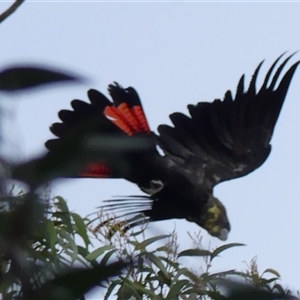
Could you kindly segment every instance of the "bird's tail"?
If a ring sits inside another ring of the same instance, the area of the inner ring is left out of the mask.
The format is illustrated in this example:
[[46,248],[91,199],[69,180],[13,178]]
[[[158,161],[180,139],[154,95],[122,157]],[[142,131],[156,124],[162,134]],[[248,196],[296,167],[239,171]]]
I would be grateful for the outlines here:
[[[75,145],[72,148],[74,152],[86,145],[87,141],[91,141],[91,137],[96,138],[99,150],[98,153],[99,158],[92,159],[85,164],[82,170],[72,177],[91,178],[115,178],[126,177],[126,173],[130,172],[130,162],[140,154],[154,152],[155,148],[155,142],[144,113],[140,99],[136,91],[131,87],[123,88],[116,83],[109,85],[108,90],[113,101],[112,102],[100,92],[92,89],[88,91],[89,103],[84,102],[80,100],[73,100],[71,103],[73,110],[61,110],[58,115],[62,122],[53,124],[50,128],[51,132],[59,138],[48,140],[45,145],[52,152],[61,148],[62,144],[71,143]],[[122,163],[116,163],[118,159],[123,158]]]

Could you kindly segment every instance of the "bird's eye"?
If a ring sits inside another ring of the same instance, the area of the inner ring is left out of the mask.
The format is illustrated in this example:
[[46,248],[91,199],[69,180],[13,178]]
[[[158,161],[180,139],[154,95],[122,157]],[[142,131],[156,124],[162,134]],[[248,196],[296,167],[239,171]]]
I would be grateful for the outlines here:
[[158,192],[163,189],[164,185],[162,181],[160,180],[151,180],[150,185],[150,189],[151,189],[153,194],[157,193]]

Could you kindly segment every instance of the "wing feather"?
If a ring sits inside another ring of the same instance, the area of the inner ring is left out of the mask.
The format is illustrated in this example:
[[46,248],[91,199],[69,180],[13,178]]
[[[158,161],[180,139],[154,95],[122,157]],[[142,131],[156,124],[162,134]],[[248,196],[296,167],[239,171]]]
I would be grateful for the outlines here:
[[[187,105],[191,118],[179,113],[172,114],[170,118],[174,127],[163,125],[159,126],[159,145],[168,157],[174,161],[179,158],[178,162],[186,168],[186,172],[191,175],[192,180],[199,182],[200,178],[196,175],[205,173],[204,180],[209,188],[220,182],[244,176],[258,168],[267,158],[271,150],[270,141],[292,78],[299,64],[299,61],[293,64],[282,77],[283,70],[294,54],[290,55],[278,66],[284,54],[282,54],[271,66],[267,73],[259,90],[256,87],[257,81],[263,62],[261,62],[255,70],[247,90],[245,90],[244,75],[239,79],[234,100],[230,91],[226,92],[223,101],[217,99],[211,103],[203,102],[193,105]],[[198,165],[198,173],[195,168],[195,161]]]

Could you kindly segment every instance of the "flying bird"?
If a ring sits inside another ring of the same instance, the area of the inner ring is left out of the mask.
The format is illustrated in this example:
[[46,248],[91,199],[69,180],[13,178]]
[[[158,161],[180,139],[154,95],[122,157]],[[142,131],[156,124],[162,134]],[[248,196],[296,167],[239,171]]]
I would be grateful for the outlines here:
[[[253,75],[248,88],[244,88],[244,74],[240,80],[234,97],[230,91],[226,92],[223,100],[217,99],[212,102],[200,102],[195,105],[188,105],[190,117],[177,111],[169,116],[174,126],[160,125],[156,134],[150,130],[139,96],[133,87],[124,88],[116,83],[109,85],[107,89],[113,101],[94,89],[88,91],[89,103],[75,99],[71,103],[73,110],[63,110],[59,112],[60,123],[54,123],[49,130],[58,137],[45,143],[50,152],[59,149],[61,143],[71,134],[78,132],[78,140],[91,133],[101,136],[105,134],[124,138],[129,145],[135,136],[141,136],[152,141],[147,149],[139,152],[130,151],[125,153],[126,168],[101,159],[89,162],[75,177],[82,178],[124,178],[138,185],[148,196],[131,196],[125,199],[108,200],[103,208],[120,214],[116,217],[127,217],[126,224],[127,229],[142,223],[146,220],[155,221],[177,218],[194,222],[206,230],[211,235],[225,241],[231,228],[224,205],[213,194],[213,189],[217,184],[247,175],[261,166],[269,156],[271,149],[270,143],[276,123],[293,76],[300,61],[295,62],[284,74],[283,69],[293,55],[289,56],[280,64],[284,53],[272,65],[268,71],[260,88],[256,88],[258,75],[263,62],[259,64]],[[164,154],[159,153],[158,146]]]

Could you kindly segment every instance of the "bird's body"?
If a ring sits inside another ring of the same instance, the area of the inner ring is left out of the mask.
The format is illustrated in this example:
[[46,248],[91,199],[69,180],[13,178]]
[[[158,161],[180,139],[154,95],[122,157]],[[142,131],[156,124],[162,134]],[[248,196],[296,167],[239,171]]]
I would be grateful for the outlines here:
[[[260,89],[256,92],[256,82],[261,63],[257,68],[253,76],[248,89],[244,91],[244,76],[240,81],[234,98],[229,90],[222,101],[218,99],[210,103],[204,102],[188,106],[190,117],[180,113],[173,113],[170,118],[174,126],[162,125],[158,127],[159,135],[155,135],[149,128],[139,97],[133,88],[124,89],[117,84],[108,86],[113,102],[109,101],[104,95],[92,89],[88,93],[91,105],[79,100],[72,101],[73,111],[62,111],[58,114],[63,123],[54,123],[50,129],[59,139],[47,141],[46,146],[50,151],[59,148],[60,142],[70,133],[75,131],[82,132],[79,138],[87,134],[108,134],[128,137],[128,144],[133,136],[143,136],[151,141],[148,148],[140,152],[128,152],[125,156],[128,168],[117,167],[104,161],[91,162],[77,177],[101,178],[105,177],[124,178],[136,184],[149,195],[108,201],[104,208],[130,217],[126,224],[128,228],[141,223],[144,217],[151,221],[155,221],[176,218],[184,218],[195,223],[204,228],[212,235],[226,240],[230,227],[225,208],[221,202],[213,196],[213,189],[218,183],[247,175],[262,165],[269,155],[271,150],[270,141],[290,83],[299,62],[293,64],[280,80],[278,79],[291,55],[275,70],[281,55],[270,68]],[[158,145],[165,154],[161,155],[157,150]]]

